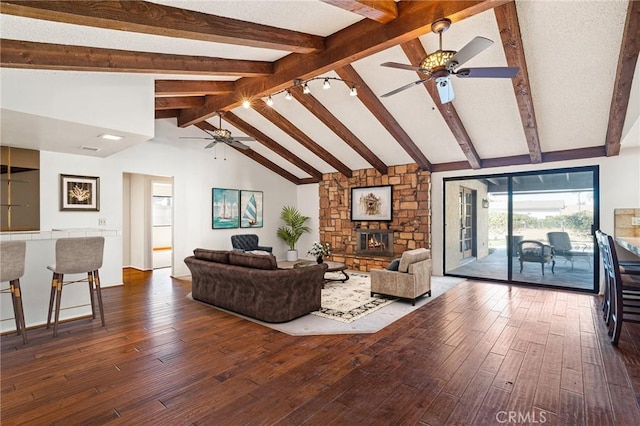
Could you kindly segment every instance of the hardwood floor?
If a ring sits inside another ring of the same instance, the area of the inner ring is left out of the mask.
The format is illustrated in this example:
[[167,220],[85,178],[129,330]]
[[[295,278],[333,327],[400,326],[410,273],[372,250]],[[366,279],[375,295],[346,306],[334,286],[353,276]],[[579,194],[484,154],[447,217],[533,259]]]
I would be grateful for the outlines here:
[[573,293],[467,281],[376,334],[293,337],[186,299],[189,285],[171,278],[162,270],[153,274],[126,270],[124,286],[103,290],[107,327],[100,327],[100,321],[80,320],[61,324],[57,339],[46,329],[29,330],[29,342],[25,347],[18,335],[8,335],[1,338],[1,425],[26,424],[32,425],[167,424],[229,425],[246,424],[425,424],[495,425],[500,424],[601,425],[636,425],[640,423],[640,327],[626,323],[618,348],[610,345],[596,297]]

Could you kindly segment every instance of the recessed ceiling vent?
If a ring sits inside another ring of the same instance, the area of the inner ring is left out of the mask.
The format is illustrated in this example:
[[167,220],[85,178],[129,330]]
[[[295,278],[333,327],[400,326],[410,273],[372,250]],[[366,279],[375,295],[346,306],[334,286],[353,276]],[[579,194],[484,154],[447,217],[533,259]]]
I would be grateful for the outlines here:
[[81,146],[82,151],[83,150],[95,152],[100,151],[100,148],[87,146]]

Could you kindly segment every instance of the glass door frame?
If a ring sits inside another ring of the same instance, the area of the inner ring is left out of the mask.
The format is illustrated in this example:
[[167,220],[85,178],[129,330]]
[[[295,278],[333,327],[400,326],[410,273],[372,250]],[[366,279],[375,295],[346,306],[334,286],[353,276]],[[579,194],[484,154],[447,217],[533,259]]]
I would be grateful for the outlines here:
[[[597,244],[594,244],[594,250],[592,262],[593,278],[593,288],[588,290],[522,281],[513,281],[513,251],[517,249],[512,245],[513,227],[513,179],[522,176],[548,175],[566,173],[592,172],[593,200],[593,221],[590,233],[595,240],[595,230],[600,228],[599,165],[589,166],[570,167],[507,173],[475,175],[443,178],[443,221],[442,225],[443,245],[442,259],[443,275],[482,280],[487,280],[512,284],[572,291],[588,292],[598,294],[600,285],[599,256]],[[496,179],[499,178],[507,178],[507,279],[475,277],[446,272],[447,268],[446,260],[447,256],[447,182],[486,179]]]

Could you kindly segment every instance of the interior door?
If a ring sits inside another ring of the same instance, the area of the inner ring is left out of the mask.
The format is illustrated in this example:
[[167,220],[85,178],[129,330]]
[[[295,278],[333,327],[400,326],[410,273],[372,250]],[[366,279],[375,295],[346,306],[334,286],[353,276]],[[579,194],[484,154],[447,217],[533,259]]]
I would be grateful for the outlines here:
[[474,233],[473,222],[475,208],[474,203],[474,191],[464,187],[460,187],[460,220],[459,243],[461,258],[463,259],[471,257],[473,254],[473,237]]

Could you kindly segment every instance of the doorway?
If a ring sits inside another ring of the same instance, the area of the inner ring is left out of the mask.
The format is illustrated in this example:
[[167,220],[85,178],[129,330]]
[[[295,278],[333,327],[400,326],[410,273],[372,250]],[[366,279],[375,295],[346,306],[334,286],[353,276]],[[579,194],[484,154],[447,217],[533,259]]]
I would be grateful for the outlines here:
[[154,179],[152,183],[152,265],[153,269],[168,268],[172,266],[172,248],[173,198],[172,193],[173,187],[172,182]]
[[129,173],[123,173],[123,266],[145,271],[161,268],[173,268],[173,178],[169,177]]

